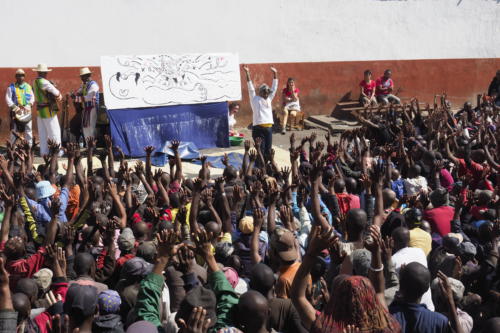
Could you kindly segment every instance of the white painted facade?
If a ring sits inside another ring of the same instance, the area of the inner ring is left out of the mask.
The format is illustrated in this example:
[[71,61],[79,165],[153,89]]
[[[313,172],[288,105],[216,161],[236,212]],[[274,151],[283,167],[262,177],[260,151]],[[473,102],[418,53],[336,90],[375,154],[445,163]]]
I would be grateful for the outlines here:
[[3,27],[0,39],[3,50],[0,54],[0,67],[29,67],[41,62],[54,66],[99,65],[100,55],[208,52],[233,52],[239,54],[242,63],[256,63],[379,60],[469,58],[500,58],[500,0],[217,0],[20,0],[12,1],[2,0],[0,4],[0,21]]

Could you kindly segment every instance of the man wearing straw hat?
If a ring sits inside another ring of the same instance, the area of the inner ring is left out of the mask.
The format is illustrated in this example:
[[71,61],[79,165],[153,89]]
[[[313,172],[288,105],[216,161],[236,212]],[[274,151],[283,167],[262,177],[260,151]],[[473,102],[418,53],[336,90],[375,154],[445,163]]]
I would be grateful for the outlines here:
[[78,90],[76,94],[82,101],[82,126],[83,134],[86,139],[95,136],[95,131],[97,116],[97,109],[99,105],[99,87],[97,83],[90,78],[92,73],[88,67],[80,68],[80,77],[82,81],[82,85]]
[[[11,111],[11,121],[13,126],[11,128],[15,131],[25,135],[24,137],[31,146],[32,142],[32,122],[31,109],[35,101],[35,99],[32,88],[25,80],[25,73],[23,69],[18,69],[15,74],[16,81],[9,86],[6,92],[6,101],[7,105]],[[15,142],[17,137],[11,133],[11,142]]]
[[61,144],[61,132],[57,116],[58,107],[54,100],[54,98],[58,101],[62,101],[62,95],[52,82],[47,79],[47,75],[51,70],[44,64],[38,64],[37,68],[32,70],[38,72],[38,76],[35,80],[33,85],[36,102],[38,116],[37,117],[37,121],[40,143],[40,153],[42,156],[49,153],[47,141],[51,139],[57,143]]

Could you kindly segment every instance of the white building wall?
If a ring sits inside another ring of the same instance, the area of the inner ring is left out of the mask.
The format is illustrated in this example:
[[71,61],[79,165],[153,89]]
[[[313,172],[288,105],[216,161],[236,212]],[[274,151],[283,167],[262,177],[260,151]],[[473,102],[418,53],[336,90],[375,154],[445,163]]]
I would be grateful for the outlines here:
[[0,67],[32,66],[40,62],[55,66],[99,65],[100,55],[205,52],[239,52],[241,62],[254,63],[415,59],[468,58],[496,58],[500,56],[500,0],[253,0],[249,1],[235,0],[24,0],[10,1],[4,0],[0,2],[1,42]]

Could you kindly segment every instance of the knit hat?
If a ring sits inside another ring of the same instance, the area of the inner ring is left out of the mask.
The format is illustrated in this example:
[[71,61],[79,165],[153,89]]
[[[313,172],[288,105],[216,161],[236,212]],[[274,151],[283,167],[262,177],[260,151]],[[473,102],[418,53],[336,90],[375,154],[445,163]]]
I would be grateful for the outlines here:
[[152,271],[153,265],[147,262],[142,258],[138,257],[134,257],[126,261],[122,268],[120,272],[120,279],[127,279],[133,277],[138,277],[145,276]]
[[82,316],[81,320],[88,317],[94,313],[96,309],[97,303],[97,290],[94,286],[86,285],[82,285],[74,283],[68,288],[64,304],[64,312],[70,316]]
[[107,290],[102,292],[98,295],[98,299],[99,313],[104,315],[105,314],[112,314],[116,313],[120,310],[121,300],[120,296],[117,291],[113,290]]
[[203,307],[206,311],[206,318],[211,320],[211,326],[216,323],[216,298],[214,293],[212,290],[205,288],[201,286],[197,286],[189,291],[184,298],[179,306],[179,309],[176,315],[176,320],[180,318],[184,319],[186,321],[189,317],[194,307]]
[[236,288],[237,285],[239,281],[239,276],[237,272],[231,267],[225,267],[221,270],[223,271],[226,278],[233,288],[233,289]]
[[253,217],[251,216],[244,216],[239,222],[239,228],[242,233],[246,234],[250,234],[253,232],[254,228]]
[[34,279],[39,287],[44,290],[48,290],[52,282],[53,273],[50,269],[46,268],[43,268],[36,272],[33,276]]
[[133,232],[130,228],[126,228],[122,230],[117,242],[118,244],[119,249],[123,251],[130,251],[134,248],[135,244],[135,238]]

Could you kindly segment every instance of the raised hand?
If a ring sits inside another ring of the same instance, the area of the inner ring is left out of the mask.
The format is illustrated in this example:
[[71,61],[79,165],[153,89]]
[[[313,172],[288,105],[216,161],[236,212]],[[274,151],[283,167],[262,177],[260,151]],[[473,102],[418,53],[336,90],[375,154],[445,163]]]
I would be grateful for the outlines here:
[[375,225],[371,225],[369,229],[370,233],[370,237],[369,237],[364,241],[364,245],[366,249],[370,251],[373,254],[378,253],[376,252],[381,251],[383,245],[382,244],[382,240],[379,227]]
[[180,145],[180,141],[178,140],[173,140],[171,141],[171,145],[170,147],[174,153],[178,152],[178,149]]
[[59,199],[60,198],[55,198],[51,200],[51,204],[50,209],[53,217],[58,216],[60,211],[61,203]]
[[250,162],[255,162],[257,159],[257,151],[253,149],[252,148],[249,152],[249,156]]
[[315,141],[317,137],[317,136],[316,132],[313,132],[309,138],[310,145],[314,145],[313,144]]
[[270,69],[274,74],[277,74],[277,69],[276,68],[271,66]]
[[228,154],[226,153],[224,153],[224,155],[222,159],[222,161],[223,165],[227,167],[229,165],[229,161]]
[[284,166],[286,167],[281,168],[281,176],[284,181],[287,182],[289,181],[289,176],[291,172],[291,171],[290,167]]
[[176,246],[176,242],[178,235],[172,230],[163,230],[158,233],[156,237],[158,246],[157,249],[157,256],[162,258],[171,257],[176,254],[177,251],[180,246]]
[[180,325],[181,326],[179,332],[182,333],[206,333],[211,323],[211,319],[207,318],[206,315],[207,314],[206,310],[201,307],[195,307],[192,311],[189,318],[187,324],[183,319],[179,319]]
[[151,146],[146,146],[144,149],[144,150],[149,157],[155,149],[155,147],[150,145]]
[[264,214],[263,210],[259,207],[254,207],[253,210],[253,218],[254,226],[257,227],[253,229],[255,230],[257,228],[260,230],[264,222]]
[[97,140],[93,137],[88,137],[86,140],[87,148],[90,149],[94,149],[96,148]]
[[142,161],[137,161],[136,163],[135,170],[138,176],[143,175],[144,173],[144,165]]
[[262,150],[261,149],[261,146],[263,141],[261,137],[256,137],[254,140],[254,148],[258,151]]
[[212,249],[211,245],[212,233],[208,232],[207,234],[207,231],[203,229],[199,229],[197,234],[193,234],[193,238],[195,242],[196,246],[196,250],[198,254],[200,254],[206,261],[208,257],[212,256]]
[[106,147],[108,150],[112,150],[113,148],[113,146],[111,138],[109,135],[105,135],[104,138],[105,143]]
[[206,188],[206,189],[202,191],[201,198],[204,203],[208,206],[212,206],[213,202],[212,189]]
[[324,230],[319,226],[315,226],[311,232],[311,237],[308,249],[307,248],[307,253],[313,256],[316,256],[320,254],[322,250],[326,249],[333,246],[334,242],[337,237],[333,234],[334,229],[331,228]]
[[59,153],[60,149],[60,144],[51,139],[49,139],[47,143],[49,148],[49,154],[53,156]]
[[245,140],[244,142],[244,146],[245,152],[248,152],[250,150],[251,144],[250,140]]

